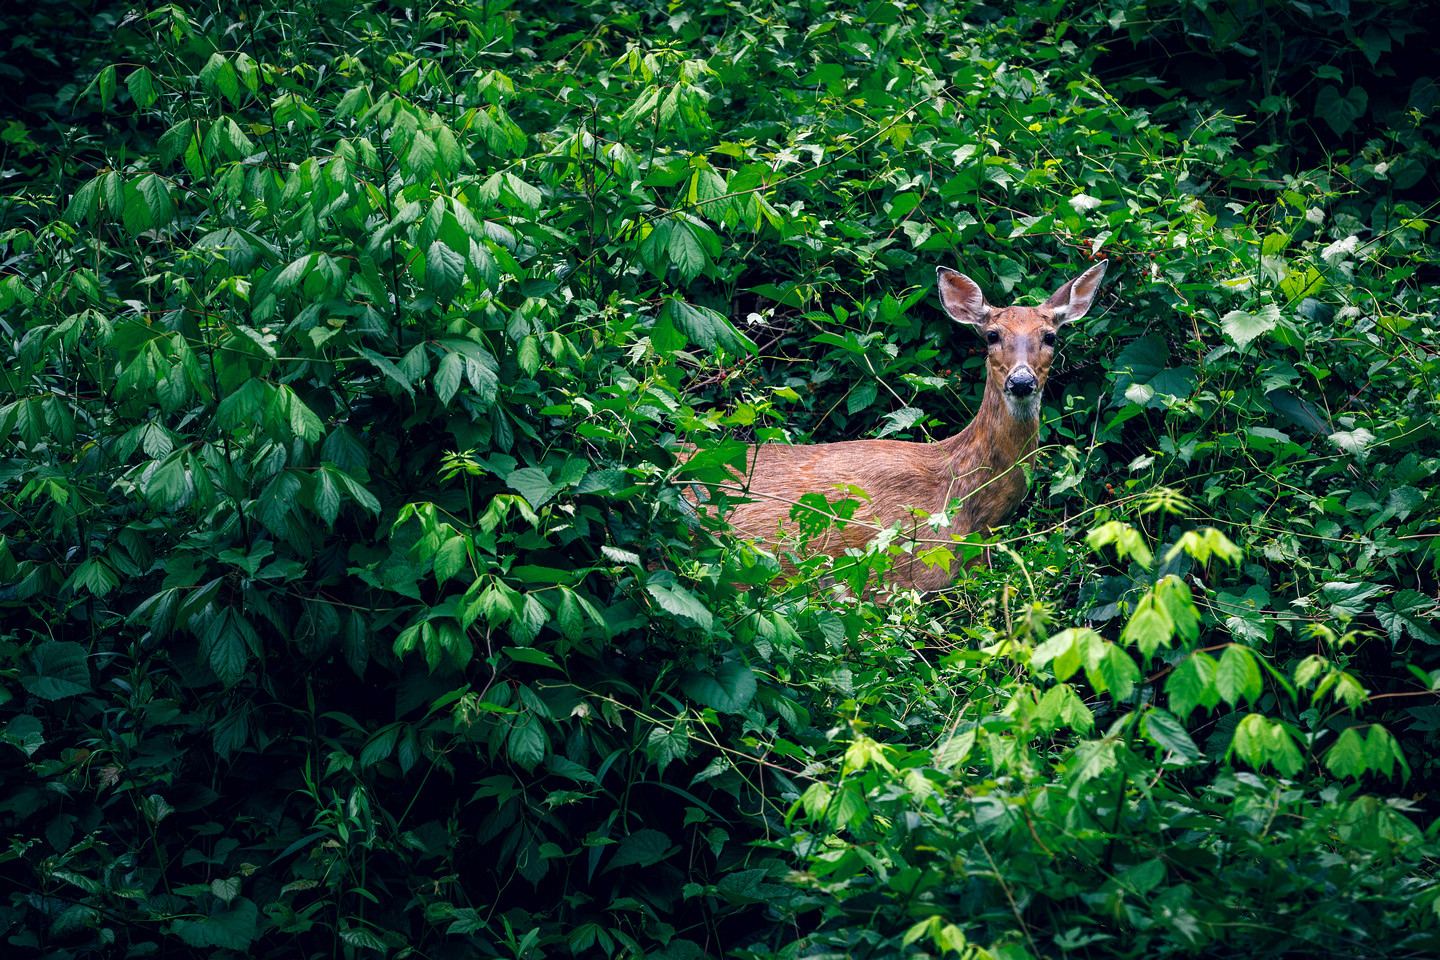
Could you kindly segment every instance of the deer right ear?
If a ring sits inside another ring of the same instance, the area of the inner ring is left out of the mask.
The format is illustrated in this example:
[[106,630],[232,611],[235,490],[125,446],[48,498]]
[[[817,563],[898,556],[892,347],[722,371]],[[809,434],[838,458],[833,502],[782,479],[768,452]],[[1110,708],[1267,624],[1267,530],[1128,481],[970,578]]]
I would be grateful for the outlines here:
[[991,310],[978,285],[968,277],[950,268],[942,266],[937,268],[940,297],[944,309],[955,322],[981,326],[988,319]]
[[1109,259],[1101,261],[1088,269],[1078,277],[1065,284],[1051,296],[1045,305],[1053,310],[1057,327],[1082,318],[1089,310],[1105,274]]

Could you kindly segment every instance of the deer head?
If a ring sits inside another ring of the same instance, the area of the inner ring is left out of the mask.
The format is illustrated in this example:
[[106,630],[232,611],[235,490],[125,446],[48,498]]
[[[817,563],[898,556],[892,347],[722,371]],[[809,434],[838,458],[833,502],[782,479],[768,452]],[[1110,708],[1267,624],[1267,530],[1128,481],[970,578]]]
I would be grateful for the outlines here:
[[1037,420],[1041,394],[1054,354],[1054,346],[1059,328],[1084,316],[1089,310],[1108,266],[1108,259],[1097,264],[1059,288],[1041,307],[993,307],[986,301],[978,285],[967,276],[943,266],[937,268],[941,302],[952,320],[976,327],[987,340],[987,398],[993,393],[1004,398],[1004,409],[1017,420]]

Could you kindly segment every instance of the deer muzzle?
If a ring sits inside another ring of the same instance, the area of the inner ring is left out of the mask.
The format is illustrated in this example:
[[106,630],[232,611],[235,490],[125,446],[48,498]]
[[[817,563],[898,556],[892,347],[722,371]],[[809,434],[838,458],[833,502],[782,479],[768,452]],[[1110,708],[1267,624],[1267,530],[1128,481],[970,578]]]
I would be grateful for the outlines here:
[[1011,371],[1005,382],[1005,389],[1012,396],[1016,398],[1027,398],[1038,388],[1038,380],[1033,370],[1027,366],[1020,366]]

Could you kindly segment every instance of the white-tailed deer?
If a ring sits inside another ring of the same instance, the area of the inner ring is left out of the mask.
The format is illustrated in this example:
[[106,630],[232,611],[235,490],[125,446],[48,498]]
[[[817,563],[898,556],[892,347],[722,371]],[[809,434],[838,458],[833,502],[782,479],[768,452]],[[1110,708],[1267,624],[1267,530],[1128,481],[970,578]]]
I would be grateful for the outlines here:
[[885,589],[939,590],[960,577],[961,563],[929,564],[920,559],[927,551],[974,532],[985,533],[1005,520],[1022,499],[1027,485],[1021,468],[1036,452],[1042,389],[1052,362],[1057,330],[1087,314],[1109,263],[1103,260],[1062,286],[1040,307],[992,307],[972,279],[946,267],[937,268],[941,302],[952,320],[976,327],[987,342],[987,378],[980,409],[965,430],[945,440],[928,443],[875,439],[806,445],[764,444],[749,448],[748,471],[725,491],[749,500],[735,506],[727,519],[736,533],[773,546],[785,540],[791,511],[805,495],[818,493],[831,502],[855,498],[861,502],[848,522],[830,527],[807,543],[808,552],[839,557],[849,548],[860,548],[886,528],[901,525],[896,544],[913,544],[906,555],[894,558]]

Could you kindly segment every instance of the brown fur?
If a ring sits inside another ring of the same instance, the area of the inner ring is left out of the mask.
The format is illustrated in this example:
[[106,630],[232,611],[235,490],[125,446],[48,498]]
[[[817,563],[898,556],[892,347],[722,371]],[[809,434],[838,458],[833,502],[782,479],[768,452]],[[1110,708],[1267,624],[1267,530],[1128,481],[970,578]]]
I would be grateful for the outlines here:
[[[1004,522],[1023,498],[1027,486],[1022,467],[1037,451],[1039,400],[1054,352],[1043,337],[1087,312],[1104,273],[1104,261],[1059,289],[1042,307],[990,308],[972,280],[940,267],[941,299],[953,319],[976,326],[983,336],[998,334],[999,342],[988,346],[986,387],[979,411],[963,432],[939,442],[922,443],[887,440],[864,440],[797,446],[770,443],[750,448],[748,470],[726,493],[750,499],[734,507],[728,519],[737,533],[762,543],[780,544],[789,533],[791,510],[805,494],[820,493],[832,502],[853,498],[861,502],[849,524],[830,528],[807,545],[809,552],[839,557],[850,547],[861,548],[884,529],[900,523],[899,543],[916,543],[910,554],[895,558],[886,585],[889,589],[937,590],[950,585],[961,573],[961,564],[929,565],[919,558],[932,545],[953,545],[954,538],[988,531]],[[949,525],[933,529],[926,519],[935,514],[949,517]],[[1019,387],[1006,382],[1013,375],[1024,381]],[[851,486],[865,492],[868,500],[852,491]]]

